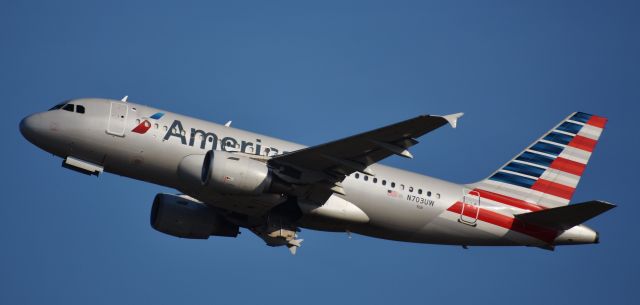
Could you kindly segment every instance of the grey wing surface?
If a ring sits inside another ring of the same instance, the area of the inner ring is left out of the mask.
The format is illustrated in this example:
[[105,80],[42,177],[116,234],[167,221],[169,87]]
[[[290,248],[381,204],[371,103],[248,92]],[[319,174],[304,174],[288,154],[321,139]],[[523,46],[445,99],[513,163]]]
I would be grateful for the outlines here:
[[314,146],[271,158],[268,163],[280,173],[285,179],[297,181],[297,183],[314,183],[323,181],[329,183],[342,181],[344,177],[354,172],[361,172],[368,175],[375,175],[367,168],[372,164],[376,163],[394,154],[409,158],[413,157],[407,149],[418,143],[417,138],[448,123],[455,128],[458,117],[462,117],[462,113],[444,116],[422,115],[414,118],[373,130],[338,140]]

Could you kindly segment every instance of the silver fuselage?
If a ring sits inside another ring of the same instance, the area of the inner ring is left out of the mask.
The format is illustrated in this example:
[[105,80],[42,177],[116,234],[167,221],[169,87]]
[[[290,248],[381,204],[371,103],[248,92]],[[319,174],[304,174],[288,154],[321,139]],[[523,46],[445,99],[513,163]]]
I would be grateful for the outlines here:
[[[102,99],[82,99],[72,101],[87,108],[85,114],[61,110],[42,112],[27,117],[21,123],[21,130],[27,139],[44,150],[63,158],[72,157],[103,166],[107,172],[172,188],[199,199],[177,175],[178,166],[185,156],[203,154],[212,149],[228,151],[267,158],[276,154],[295,151],[306,146],[138,104]],[[459,221],[460,215],[446,210],[463,199],[464,190],[474,185],[461,185],[383,165],[374,165],[370,167],[376,176],[364,179],[365,175],[350,174],[342,183],[346,195],[336,195],[356,206],[368,216],[368,222],[335,224],[326,219],[314,219],[314,215],[305,215],[297,225],[306,228],[328,231],[349,231],[374,237],[411,242],[465,245],[520,245],[543,246],[543,242],[535,238],[480,222],[472,226]],[[575,243],[593,242],[595,233],[584,226],[578,226],[559,237],[571,235]],[[150,124],[149,130],[142,134],[131,131],[144,120],[148,120]],[[113,115],[113,104],[127,107],[123,117]],[[223,202],[205,202],[223,209],[234,210]],[[157,120],[148,118],[159,111],[165,114]],[[488,209],[509,209],[503,206],[498,207],[484,206]],[[203,136],[205,132],[216,136]]]

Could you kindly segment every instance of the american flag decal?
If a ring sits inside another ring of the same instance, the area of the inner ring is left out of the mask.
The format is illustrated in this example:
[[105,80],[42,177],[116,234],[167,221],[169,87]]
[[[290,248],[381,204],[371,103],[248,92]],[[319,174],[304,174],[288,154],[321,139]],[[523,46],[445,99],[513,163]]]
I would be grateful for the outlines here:
[[402,196],[401,194],[393,190],[388,190],[388,196],[391,197],[397,198],[401,198]]

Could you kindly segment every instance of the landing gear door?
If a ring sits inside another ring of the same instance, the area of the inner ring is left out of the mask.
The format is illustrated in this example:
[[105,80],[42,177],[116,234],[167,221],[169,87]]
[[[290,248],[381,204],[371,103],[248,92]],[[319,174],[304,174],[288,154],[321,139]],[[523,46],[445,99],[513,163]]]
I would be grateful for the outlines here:
[[128,111],[128,105],[123,102],[111,102],[108,124],[106,132],[109,134],[117,136],[124,137],[125,127]]
[[459,222],[468,225],[476,227],[480,209],[480,202],[481,200],[479,191],[467,190],[463,190],[463,203],[462,208],[460,214]]

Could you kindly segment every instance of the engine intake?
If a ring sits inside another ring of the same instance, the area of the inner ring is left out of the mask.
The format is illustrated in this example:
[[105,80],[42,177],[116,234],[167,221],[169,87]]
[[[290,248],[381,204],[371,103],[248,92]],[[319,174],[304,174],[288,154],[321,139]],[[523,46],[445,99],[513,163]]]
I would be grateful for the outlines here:
[[174,195],[161,193],[156,195],[154,199],[150,217],[151,226],[156,230],[166,234],[182,238],[199,239],[207,239],[211,236],[217,236],[236,237],[239,232],[239,227],[229,222],[212,208],[196,201]]

